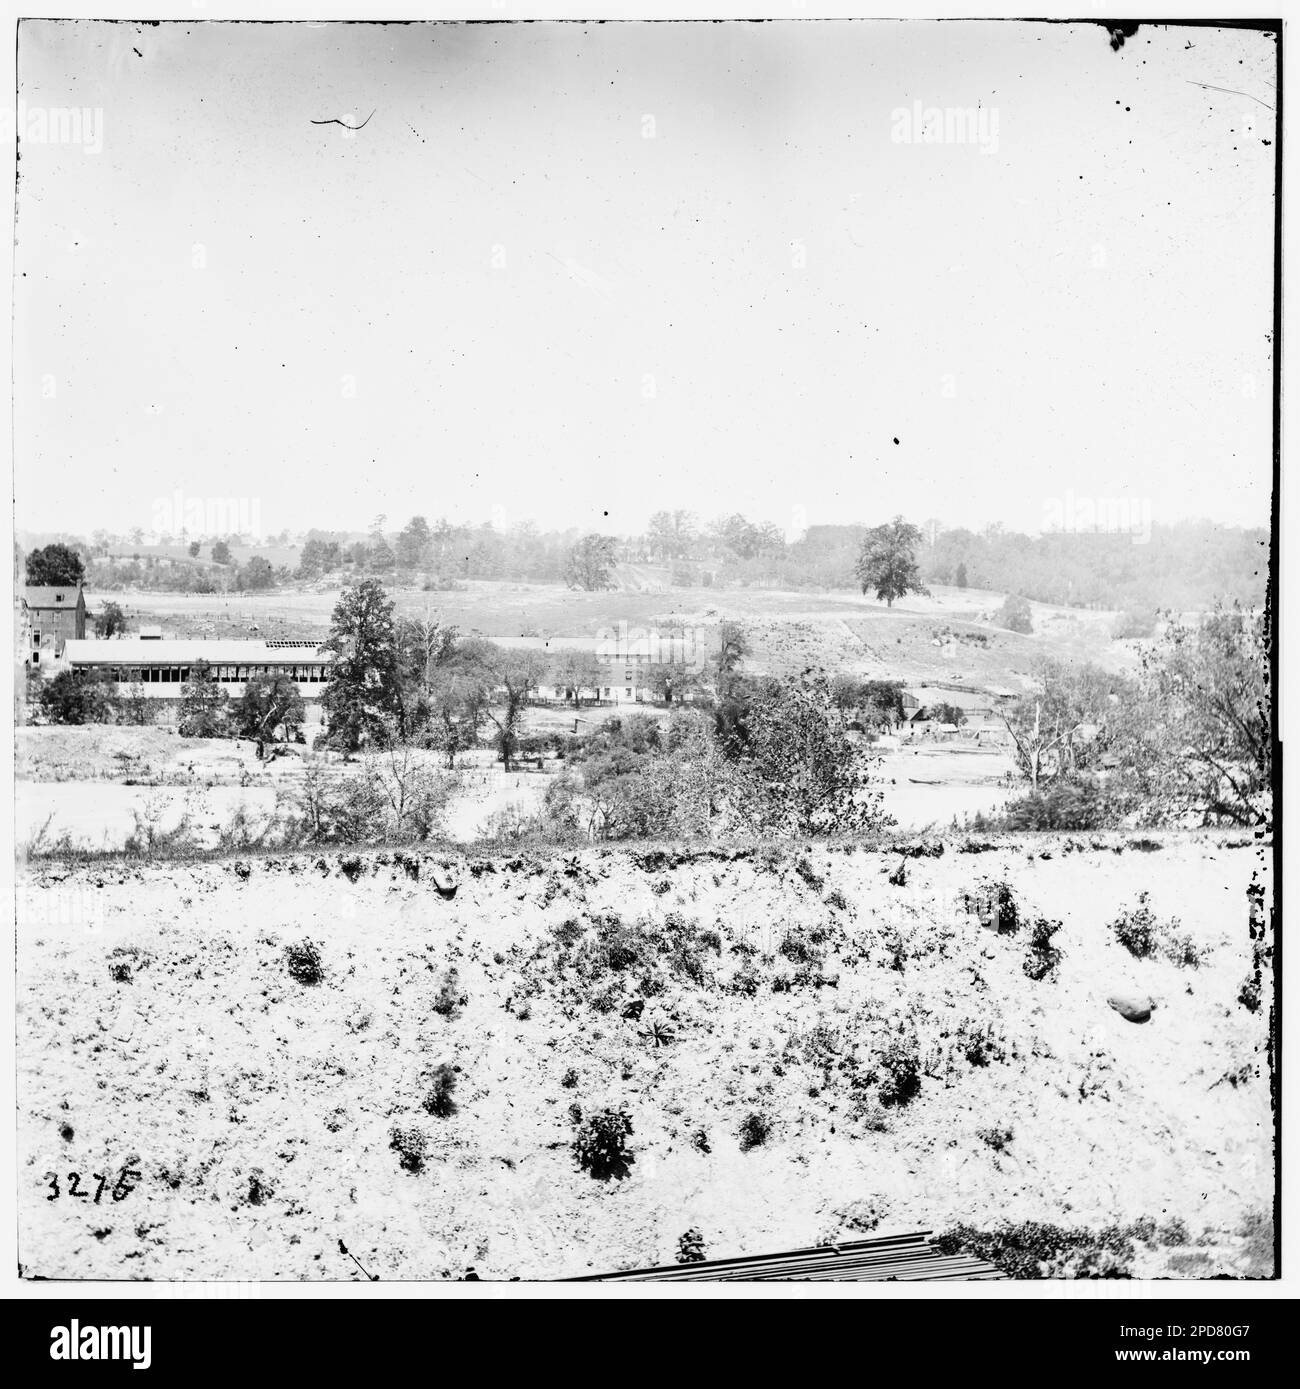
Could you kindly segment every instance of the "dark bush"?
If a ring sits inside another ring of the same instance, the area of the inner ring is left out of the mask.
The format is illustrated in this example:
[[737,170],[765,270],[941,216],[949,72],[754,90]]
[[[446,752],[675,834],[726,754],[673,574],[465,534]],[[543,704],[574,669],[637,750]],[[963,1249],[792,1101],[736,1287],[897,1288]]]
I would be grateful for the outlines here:
[[424,1131],[415,1126],[394,1126],[390,1131],[390,1147],[398,1152],[402,1167],[409,1171],[419,1171],[422,1167],[428,1150],[428,1141]]
[[989,1262],[1013,1279],[1037,1279],[1057,1277],[1129,1277],[1134,1250],[1127,1231],[1113,1226],[1096,1232],[1028,1221],[1017,1224],[1003,1222],[986,1232],[967,1225],[958,1225],[936,1237],[932,1244],[939,1253],[949,1255],[964,1251]]
[[1057,967],[1063,957],[1063,951],[1051,943],[1053,938],[1061,929],[1061,922],[1038,918],[1032,926],[1025,958],[1022,964],[1023,971],[1031,979],[1036,981],[1044,979]]
[[286,946],[285,953],[288,971],[297,982],[308,985],[319,983],[324,973],[319,948],[309,939]]
[[604,1108],[582,1122],[573,1144],[573,1150],[580,1167],[597,1179],[624,1178],[635,1158],[628,1148],[627,1139],[633,1130],[631,1118],[623,1109]]
[[921,1068],[918,1039],[913,1035],[893,1036],[876,1059],[874,1070],[879,1102],[885,1106],[900,1106],[906,1104],[920,1091]]
[[430,1087],[423,1102],[423,1106],[427,1112],[438,1117],[451,1117],[457,1109],[453,1096],[457,1081],[456,1073],[452,1065],[445,1063],[440,1065],[434,1070]]
[[772,1133],[773,1125],[771,1118],[763,1111],[751,1111],[742,1121],[739,1128],[740,1147],[743,1152],[765,1144]]
[[458,971],[452,966],[445,973],[432,1003],[433,1010],[449,1020],[456,1017],[468,1001],[468,996],[460,989]]

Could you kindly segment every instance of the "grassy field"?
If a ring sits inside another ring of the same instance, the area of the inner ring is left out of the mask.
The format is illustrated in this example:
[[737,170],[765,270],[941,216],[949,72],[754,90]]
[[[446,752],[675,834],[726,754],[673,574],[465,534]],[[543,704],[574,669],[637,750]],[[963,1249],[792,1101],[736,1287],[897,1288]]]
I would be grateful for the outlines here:
[[[584,593],[557,586],[484,582],[469,583],[462,590],[430,592],[396,589],[391,592],[399,614],[427,616],[503,641],[559,637],[596,640],[626,624],[629,633],[690,631],[707,647],[725,618],[742,622],[755,649],[747,667],[759,673],[786,673],[814,665],[830,670],[917,681],[935,679],[1018,688],[1039,655],[1093,660],[1116,672],[1136,668],[1136,644],[1111,641],[1109,630],[1114,614],[1033,604],[1034,634],[1025,638],[996,627],[993,621],[1005,595],[983,591],[936,588],[930,597],[914,596],[891,607],[853,591],[819,592],[646,588]],[[168,636],[213,637],[248,635],[255,626],[261,638],[324,638],[339,590],[322,588],[257,595],[192,595],[152,593],[113,595],[125,607],[130,625],[159,622]]]

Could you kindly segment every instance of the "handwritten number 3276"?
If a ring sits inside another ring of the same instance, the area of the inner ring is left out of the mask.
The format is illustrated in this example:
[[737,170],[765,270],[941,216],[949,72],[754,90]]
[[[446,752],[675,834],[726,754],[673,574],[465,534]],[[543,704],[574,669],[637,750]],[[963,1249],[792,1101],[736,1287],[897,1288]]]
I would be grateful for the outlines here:
[[[66,1193],[61,1191],[58,1174],[47,1173],[51,1194],[45,1199],[55,1201],[63,1194],[79,1199],[91,1199],[91,1192],[81,1188],[81,1174],[71,1171],[67,1176],[68,1185]],[[135,1187],[143,1174],[138,1170],[126,1168],[122,1170],[111,1190],[113,1201],[122,1201]],[[108,1176],[95,1173],[90,1178],[98,1182],[93,1197],[94,1203],[99,1203],[108,1181]]]

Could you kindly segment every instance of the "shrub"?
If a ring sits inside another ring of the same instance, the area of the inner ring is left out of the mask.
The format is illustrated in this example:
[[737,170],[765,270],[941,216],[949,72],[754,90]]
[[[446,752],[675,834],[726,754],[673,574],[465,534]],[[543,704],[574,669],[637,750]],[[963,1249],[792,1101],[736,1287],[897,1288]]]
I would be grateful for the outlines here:
[[450,1117],[457,1111],[453,1096],[457,1081],[456,1071],[452,1065],[445,1063],[438,1066],[433,1073],[430,1088],[423,1102],[423,1106],[429,1114],[444,1118]]
[[632,1120],[625,1110],[606,1108],[597,1112],[581,1123],[573,1144],[573,1150],[580,1167],[597,1179],[624,1178],[635,1159],[627,1145],[627,1139],[633,1130]]
[[323,973],[322,961],[318,947],[309,939],[286,946],[285,954],[289,973],[297,982],[307,985],[313,985],[321,981]]
[[891,1037],[874,1064],[879,1103],[885,1106],[900,1106],[906,1104],[919,1092],[921,1069],[918,1039],[913,1034]]
[[1148,904],[1149,894],[1145,891],[1139,894],[1137,907],[1123,912],[1117,919],[1110,924],[1110,928],[1117,941],[1135,958],[1149,958],[1157,953],[1161,926]]
[[740,1147],[743,1152],[765,1144],[772,1133],[773,1125],[771,1118],[763,1111],[750,1111],[742,1121],[739,1128]]
[[561,1085],[565,1088],[575,1089],[579,1081],[579,1075],[575,1068],[568,1068],[561,1079]]
[[1017,595],[1008,595],[998,612],[995,619],[999,625],[1011,631],[1027,635],[1033,631],[1032,620],[1032,612],[1029,604],[1024,598]]
[[398,1152],[402,1167],[409,1171],[417,1171],[422,1168],[428,1149],[428,1140],[426,1134],[418,1126],[405,1126],[395,1125],[390,1131],[390,1147]]
[[455,1019],[468,1001],[468,996],[460,989],[458,972],[453,966],[445,972],[432,1004],[433,1010],[449,1020]]
[[989,1262],[1013,1279],[1129,1277],[1134,1250],[1127,1231],[1111,1226],[1096,1232],[1029,1221],[1016,1224],[1004,1221],[986,1232],[960,1223],[932,1241],[937,1252],[948,1255],[964,1251]]
[[701,1231],[697,1228],[693,1227],[679,1237],[678,1250],[676,1257],[677,1262],[682,1264],[702,1262],[706,1260],[705,1246]]
[[1008,1127],[986,1127],[977,1130],[977,1136],[989,1147],[996,1152],[1001,1152],[1006,1150],[1014,1138],[1014,1131]]
[[1179,932],[1180,922],[1176,917],[1164,922],[1159,921],[1149,906],[1149,894],[1145,891],[1139,894],[1137,906],[1120,914],[1110,928],[1117,941],[1136,958],[1149,958],[1160,955],[1178,966],[1198,968],[1202,961],[1201,951],[1189,934]]
[[984,879],[973,889],[963,891],[959,898],[959,905],[967,912],[978,916],[982,925],[995,930],[1000,934],[1015,934],[1021,925],[1019,910],[1014,894],[1009,884],[1004,881]]
[[1061,930],[1061,922],[1038,918],[1032,927],[1025,958],[1022,964],[1023,971],[1031,980],[1042,980],[1056,968],[1063,957],[1063,951],[1052,944],[1053,937]]
[[1116,822],[1123,814],[1123,806],[1110,798],[1095,778],[1084,775],[1055,781],[1036,791],[1030,792],[1009,802],[997,823],[997,827],[1009,831],[1084,831],[1104,828]]

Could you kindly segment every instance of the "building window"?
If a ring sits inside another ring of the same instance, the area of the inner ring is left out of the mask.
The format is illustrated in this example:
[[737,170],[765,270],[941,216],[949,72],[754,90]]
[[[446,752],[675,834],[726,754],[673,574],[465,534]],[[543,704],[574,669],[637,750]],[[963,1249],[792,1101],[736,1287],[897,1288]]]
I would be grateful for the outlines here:
[[41,641],[41,633],[40,629],[33,629],[32,638],[33,642],[33,646],[39,648]]
[[40,650],[35,650],[32,654],[32,665],[38,665],[40,661]]

